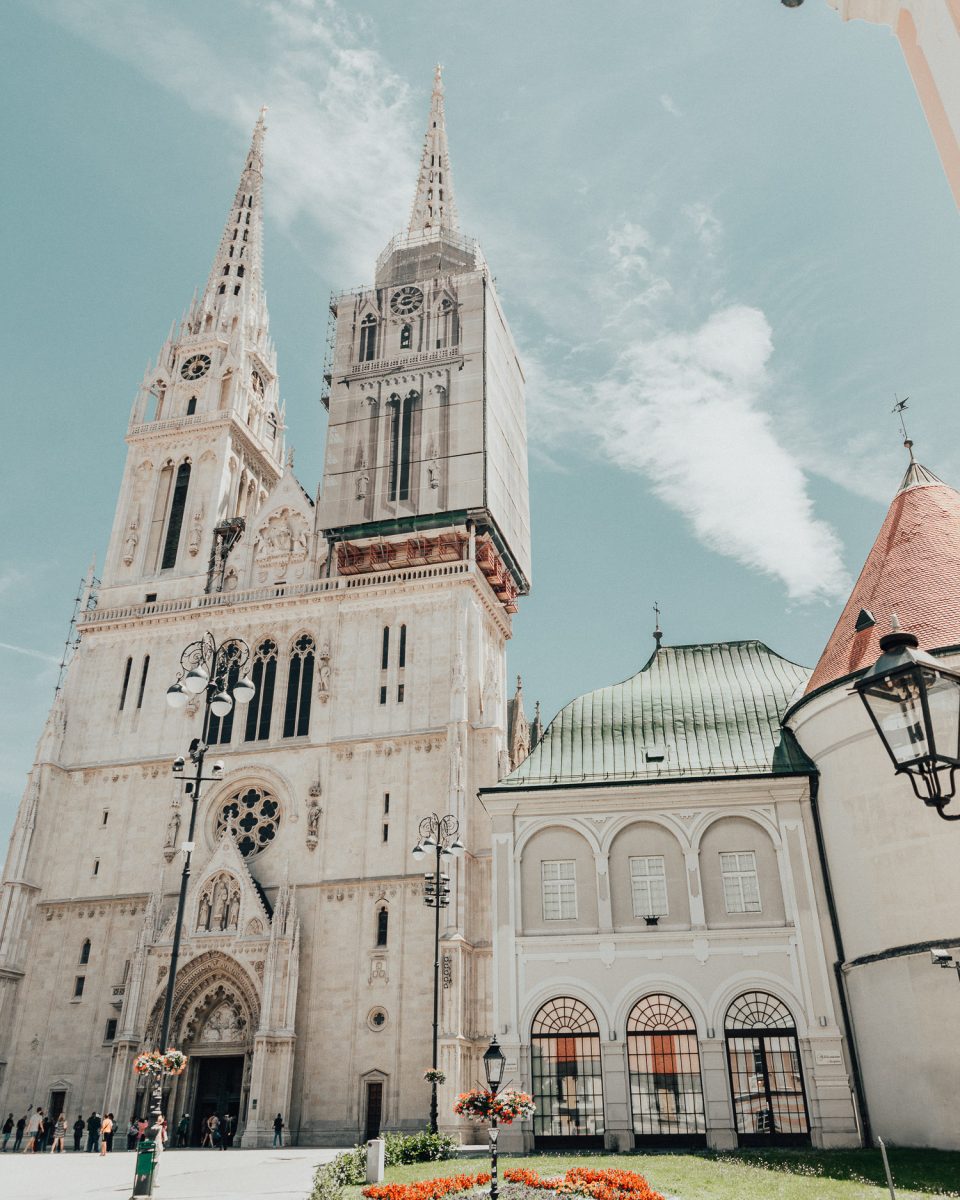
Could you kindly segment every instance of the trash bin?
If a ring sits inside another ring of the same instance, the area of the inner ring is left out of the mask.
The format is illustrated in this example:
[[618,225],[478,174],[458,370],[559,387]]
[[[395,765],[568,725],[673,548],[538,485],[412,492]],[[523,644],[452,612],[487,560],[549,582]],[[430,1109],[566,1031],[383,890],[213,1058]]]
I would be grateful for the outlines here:
[[155,1169],[157,1158],[155,1141],[145,1138],[138,1143],[133,1197],[152,1196]]

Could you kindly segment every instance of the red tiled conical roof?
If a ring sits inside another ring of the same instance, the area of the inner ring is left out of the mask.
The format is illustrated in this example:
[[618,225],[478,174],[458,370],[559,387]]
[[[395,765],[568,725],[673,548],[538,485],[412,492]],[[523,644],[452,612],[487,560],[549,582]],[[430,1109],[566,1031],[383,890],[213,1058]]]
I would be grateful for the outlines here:
[[[903,627],[916,634],[924,650],[960,644],[960,494],[917,463],[911,462],[899,491],[895,497],[846,606],[807,685],[806,692],[820,688],[871,664],[880,654],[879,637],[889,631],[891,613],[896,613]],[[875,625],[858,620],[863,609],[875,618]]]

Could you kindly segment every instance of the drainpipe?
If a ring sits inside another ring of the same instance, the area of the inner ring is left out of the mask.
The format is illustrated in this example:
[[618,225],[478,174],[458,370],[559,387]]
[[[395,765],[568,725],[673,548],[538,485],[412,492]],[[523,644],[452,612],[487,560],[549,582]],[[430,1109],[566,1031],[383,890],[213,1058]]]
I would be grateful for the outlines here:
[[816,837],[817,849],[824,885],[831,927],[838,957],[833,966],[837,987],[842,1020],[847,1043],[854,1090],[860,1114],[863,1137],[867,1146],[872,1146],[873,1142],[869,1113],[850,1008],[844,971],[845,955],[841,931],[825,848],[818,801],[819,775],[812,775],[810,779],[810,802]]

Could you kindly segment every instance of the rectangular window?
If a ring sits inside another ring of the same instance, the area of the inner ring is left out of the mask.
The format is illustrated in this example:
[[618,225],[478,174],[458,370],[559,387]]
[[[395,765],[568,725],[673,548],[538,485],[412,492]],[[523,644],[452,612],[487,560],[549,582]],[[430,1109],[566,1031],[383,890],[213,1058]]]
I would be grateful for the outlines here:
[[406,648],[406,624],[400,626],[399,636],[398,659],[398,667],[401,669],[405,668]]
[[384,815],[389,814],[390,808],[390,794],[385,792],[384,797],[384,802],[383,809]]
[[102,814],[102,826],[106,826],[108,822],[109,810],[104,810]]
[[397,691],[397,699],[398,703],[404,703],[404,696],[405,686],[403,683],[399,683]]
[[381,670],[387,670],[389,659],[389,639],[390,631],[388,626],[383,628],[382,641],[381,664]]
[[381,685],[379,695],[379,703],[384,706],[387,702],[387,687]]
[[128,657],[126,661],[123,677],[120,699],[118,708],[121,712],[124,708],[132,667],[132,657]]
[[156,602],[157,598],[157,593],[146,593],[145,596],[145,603],[152,603]]
[[85,976],[77,976],[75,979],[73,995],[75,999],[82,997],[85,981]]
[[109,1042],[115,1040],[117,1031],[118,1020],[113,1018],[107,1020],[106,1025],[104,1040]]
[[667,915],[668,911],[664,856],[641,856],[629,858],[633,909],[633,915],[638,918]]
[[755,853],[750,852],[721,852],[720,857],[726,913],[761,912],[760,896]]
[[569,920],[577,918],[576,878],[574,860],[561,860],[559,861],[543,861],[541,865],[543,920]]
[[385,822],[382,827],[382,839],[383,843],[387,843],[389,834],[389,825]]
[[94,861],[92,873],[94,876],[98,875],[100,863],[100,859],[95,859]]

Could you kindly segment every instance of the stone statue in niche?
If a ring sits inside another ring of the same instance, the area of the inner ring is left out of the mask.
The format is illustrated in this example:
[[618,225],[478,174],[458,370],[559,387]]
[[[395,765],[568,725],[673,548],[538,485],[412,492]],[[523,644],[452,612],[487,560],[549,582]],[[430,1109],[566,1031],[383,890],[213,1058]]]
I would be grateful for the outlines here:
[[325,640],[321,646],[318,656],[318,683],[317,687],[319,699],[323,702],[329,699],[331,670],[330,664],[331,650],[329,641]]
[[235,891],[231,897],[227,919],[227,928],[237,930],[240,908],[240,896],[239,891]]
[[203,508],[194,513],[193,524],[190,531],[188,542],[188,549],[191,556],[196,556],[199,552],[202,540],[202,524],[204,516]]
[[356,479],[356,499],[360,500],[366,498],[368,491],[370,478],[365,454],[362,450],[359,455],[358,468]]
[[197,927],[200,930],[209,930],[211,922],[211,915],[212,911],[210,897],[205,892],[201,899],[198,912]]
[[129,526],[128,533],[124,542],[123,561],[126,566],[132,565],[136,552],[139,541],[139,536],[138,532],[139,524],[139,516],[135,516]]
[[178,813],[174,812],[169,820],[166,832],[164,847],[164,854],[165,858],[168,863],[172,860],[176,852],[177,840],[180,828],[180,817]]
[[430,488],[435,490],[439,488],[440,484],[440,474],[439,451],[435,439],[432,439],[428,449],[427,474]]
[[309,850],[314,850],[318,842],[319,821],[322,814],[322,809],[319,802],[319,798],[322,793],[322,788],[318,779],[310,788],[306,814],[306,843]]

